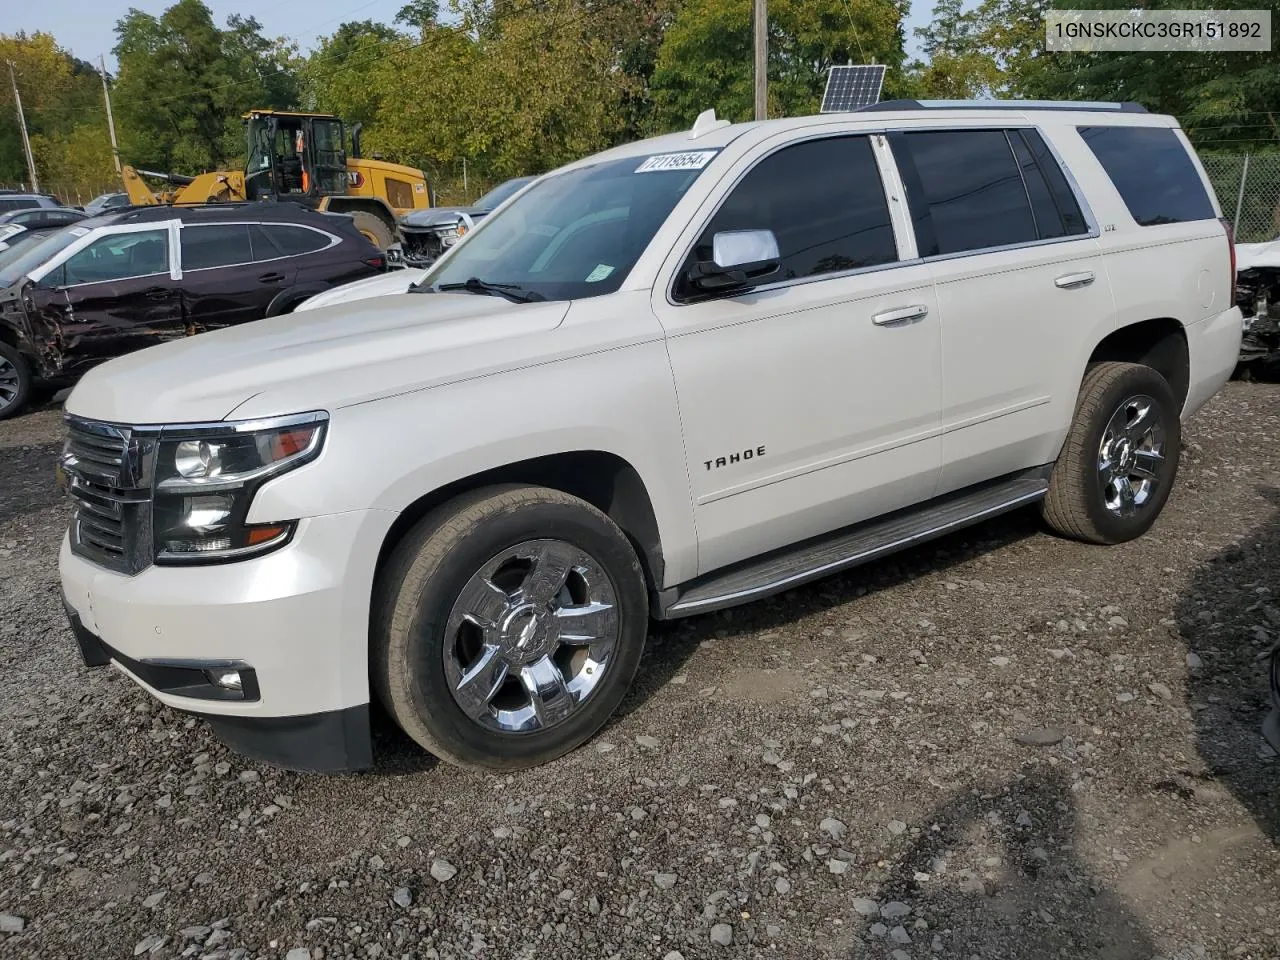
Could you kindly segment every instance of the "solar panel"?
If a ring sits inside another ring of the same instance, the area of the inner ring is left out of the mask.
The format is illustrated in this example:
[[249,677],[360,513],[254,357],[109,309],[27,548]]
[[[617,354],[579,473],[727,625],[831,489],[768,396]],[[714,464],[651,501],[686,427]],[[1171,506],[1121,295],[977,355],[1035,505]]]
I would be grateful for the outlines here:
[[831,67],[820,109],[821,113],[847,112],[879,102],[886,69],[885,65],[850,65]]

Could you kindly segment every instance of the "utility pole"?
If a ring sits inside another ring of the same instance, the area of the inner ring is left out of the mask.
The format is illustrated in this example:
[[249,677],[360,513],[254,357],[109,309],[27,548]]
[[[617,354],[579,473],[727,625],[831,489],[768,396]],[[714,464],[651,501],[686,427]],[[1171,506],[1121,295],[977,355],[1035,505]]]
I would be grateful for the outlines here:
[[754,116],[757,121],[767,119],[768,80],[767,75],[767,0],[754,0]]
[[22,138],[31,184],[32,192],[39,192],[39,184],[19,92],[16,80],[16,75],[13,62],[9,61],[11,80],[15,100],[16,110],[21,130]]
[[114,163],[117,173],[122,172],[119,152],[107,80],[104,56],[100,55],[101,77],[103,86],[104,96]]

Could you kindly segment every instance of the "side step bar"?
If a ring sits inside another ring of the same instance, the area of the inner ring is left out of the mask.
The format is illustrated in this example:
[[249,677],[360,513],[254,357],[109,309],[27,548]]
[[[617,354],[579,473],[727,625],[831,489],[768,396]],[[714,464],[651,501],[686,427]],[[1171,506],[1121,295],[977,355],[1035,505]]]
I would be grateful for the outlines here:
[[1048,466],[966,490],[817,538],[726,568],[662,593],[655,614],[661,620],[709,612],[760,599],[944,535],[1042,499],[1048,491]]

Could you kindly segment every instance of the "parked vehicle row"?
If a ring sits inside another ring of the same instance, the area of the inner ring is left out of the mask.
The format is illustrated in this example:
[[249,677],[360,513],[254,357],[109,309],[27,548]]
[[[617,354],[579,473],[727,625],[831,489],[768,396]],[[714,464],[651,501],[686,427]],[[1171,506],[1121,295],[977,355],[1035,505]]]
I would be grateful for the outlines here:
[[1130,541],[1155,523],[1177,478],[1181,426],[1231,375],[1241,344],[1230,240],[1206,176],[1175,120],[1125,105],[945,107],[905,101],[853,113],[731,125],[704,114],[692,130],[622,146],[569,165],[531,183],[416,279],[379,277],[294,314],[162,344],[91,370],[66,401],[70,441],[61,463],[77,508],[59,558],[67,612],[87,664],[115,664],[166,705],[206,716],[223,740],[252,755],[297,768],[332,770],[368,766],[373,698],[425,749],[453,763],[509,770],[557,758],[593,736],[620,703],[638,668],[649,621],[697,614],[761,598],[1012,509],[1033,505],[1059,534],[1099,545]]
[[86,220],[43,237],[0,267],[0,419],[21,412],[37,382],[68,384],[102,361],[161,342],[288,312],[309,296],[348,282],[380,273],[383,255],[361,235],[349,217],[318,213],[294,204],[222,204],[213,206],[132,208]]

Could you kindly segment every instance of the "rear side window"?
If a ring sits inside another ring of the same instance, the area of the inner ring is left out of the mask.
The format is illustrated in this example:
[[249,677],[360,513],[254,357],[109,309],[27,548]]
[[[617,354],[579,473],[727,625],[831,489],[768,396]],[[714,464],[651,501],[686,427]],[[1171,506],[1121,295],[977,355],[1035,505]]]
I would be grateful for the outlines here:
[[0,213],[32,208],[39,206],[39,203],[33,198],[28,198],[0,197]]
[[1037,131],[1031,129],[1009,130],[1009,140],[1019,164],[1032,208],[1038,234],[1041,239],[1050,239],[1087,234],[1088,227],[1075,196],[1071,190],[1060,166]]
[[280,251],[281,255],[289,256],[310,253],[323,249],[330,244],[330,237],[317,231],[301,227],[281,224],[266,224],[261,227]]
[[1033,241],[1040,238],[1020,169],[1004,132],[1000,130],[916,132],[889,137],[905,180],[921,256],[943,255]]
[[782,149],[762,159],[733,190],[698,241],[693,256],[699,260],[711,260],[713,235],[721,231],[768,229],[775,233],[781,258],[780,280],[832,273],[897,261],[897,251],[879,169],[866,135],[809,141]]
[[212,224],[181,228],[182,266],[184,270],[208,269],[244,263],[250,261],[249,234],[246,224]]
[[1135,221],[1144,226],[1213,219],[1217,216],[1199,173],[1182,142],[1172,128],[1114,126],[1090,126],[1078,128],[1081,135],[1100,162],[1120,194]]

